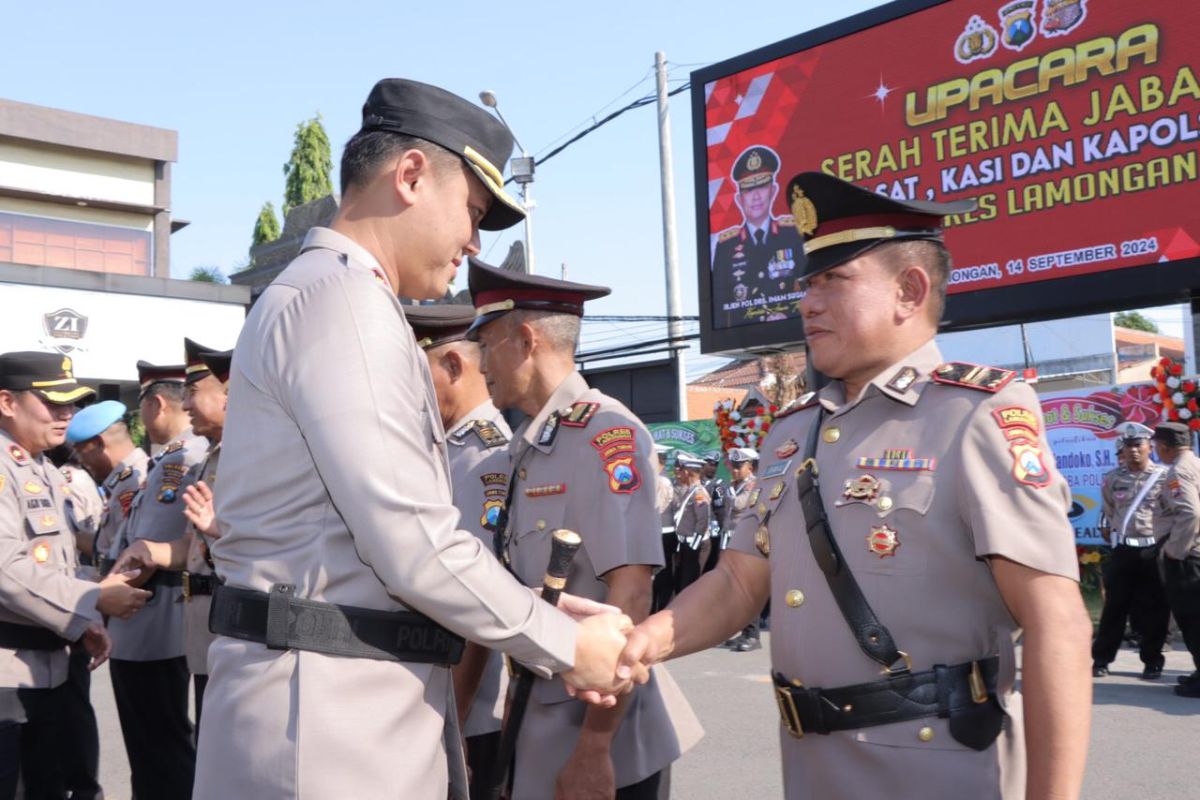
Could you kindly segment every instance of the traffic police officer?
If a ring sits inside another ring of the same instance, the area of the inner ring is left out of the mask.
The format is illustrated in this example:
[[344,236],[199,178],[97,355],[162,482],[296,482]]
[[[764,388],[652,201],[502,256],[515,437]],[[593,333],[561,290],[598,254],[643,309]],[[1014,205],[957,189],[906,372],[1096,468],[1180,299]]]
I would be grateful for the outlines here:
[[75,577],[78,563],[74,537],[67,518],[65,480],[42,452],[62,444],[76,402],[94,393],[91,388],[79,385],[73,374],[71,359],[56,353],[12,352],[0,355],[0,798],[15,798],[19,781],[27,798],[59,798],[64,793],[57,753],[62,741],[58,736],[64,683],[68,674],[67,644],[78,641],[90,655],[93,670],[108,657],[112,644],[100,621],[103,614],[130,615],[145,602],[146,592],[127,586],[128,576],[115,576],[101,585]]
[[1105,602],[1092,648],[1093,677],[1104,677],[1122,642],[1128,619],[1139,636],[1140,657],[1144,665],[1142,680],[1155,680],[1160,678],[1165,660],[1162,651],[1167,634],[1170,614],[1158,565],[1159,546],[1171,521],[1164,519],[1165,501],[1163,493],[1167,468],[1150,460],[1151,429],[1136,423],[1124,423],[1121,433],[1125,464],[1102,485],[1102,496],[1105,514],[1110,526],[1111,555],[1104,565]]
[[444,433],[426,361],[406,321],[398,295],[420,299],[443,297],[461,259],[478,251],[478,230],[505,229],[522,219],[522,208],[502,190],[502,169],[512,150],[512,135],[485,110],[434,86],[391,78],[376,84],[363,108],[363,125],[342,154],[342,200],[331,227],[311,229],[298,256],[259,297],[234,348],[216,511],[222,537],[210,549],[223,582],[214,593],[211,625],[218,637],[209,650],[210,674],[194,796],[198,799],[391,796],[428,800],[466,797],[465,772],[456,725],[446,717],[453,703],[449,670],[466,636],[588,689],[624,687],[614,676],[627,618],[599,613],[576,623],[517,583],[469,531],[458,529],[459,514],[452,503]]
[[713,450],[704,454],[703,459],[702,483],[711,500],[711,515],[710,528],[712,533],[701,547],[701,565],[704,572],[711,570],[719,559],[720,545],[720,533],[728,516],[727,498],[728,490],[724,480],[716,473],[722,460],[721,450]]
[[735,161],[731,176],[738,187],[736,201],[744,217],[743,224],[719,232],[713,259],[713,292],[714,318],[724,326],[785,318],[795,312],[794,305],[800,294],[795,285],[803,262],[802,242],[790,216],[775,217],[771,212],[779,189],[776,179],[780,166],[779,158],[771,148],[755,144],[743,151]]
[[[503,536],[503,555],[515,575],[528,585],[539,585],[550,553],[552,531],[565,527],[583,538],[565,587],[566,591],[615,605],[636,620],[647,616],[651,603],[653,569],[663,564],[651,458],[654,443],[646,427],[623,405],[589,386],[573,366],[584,302],[609,294],[609,289],[505,271],[471,260],[468,283],[478,316],[469,334],[483,345],[483,368],[493,400],[502,408],[516,408],[527,415],[511,444],[510,500]],[[589,708],[570,700],[560,683],[537,681],[516,743],[513,800],[550,800],[556,797],[601,796],[624,798],[656,798],[662,772],[700,737],[699,725],[668,674],[658,672],[615,708]],[[698,482],[698,464],[691,482]]]
[[[727,457],[732,480],[729,486],[730,506],[729,517],[721,533],[719,541],[719,550],[725,550],[739,521],[752,501],[756,501],[754,490],[756,483],[754,470],[760,454],[753,448],[741,447],[729,449]],[[727,647],[736,652],[746,652],[761,649],[761,628],[769,611],[770,605],[769,599],[762,613],[745,626],[738,636],[726,641],[722,646]]]
[[[512,430],[491,400],[480,367],[479,345],[464,338],[475,317],[473,305],[435,305],[406,306],[405,315],[428,361],[442,422],[447,432],[448,454],[454,503],[461,514],[460,525],[475,534],[486,549],[493,552],[496,527],[504,507],[509,477],[507,448]],[[508,677],[499,654],[473,642],[467,644],[461,662],[452,670],[459,724],[462,729],[471,777],[470,796],[484,799],[497,753]]]
[[[145,570],[150,576],[142,585],[154,593],[144,609],[130,620],[111,619],[108,625],[113,644],[110,676],[130,766],[133,791],[137,797],[187,798],[191,791],[195,762],[193,731],[188,714],[189,675],[184,650],[181,578],[179,572]],[[140,413],[150,442],[162,448],[150,461],[144,487],[133,499],[128,516],[109,552],[114,559],[137,541],[170,542],[183,538],[188,521],[183,513],[182,492],[196,479],[196,471],[207,449],[207,441],[192,431],[189,418],[182,408],[185,372],[184,365],[161,366],[138,361]]]
[[681,450],[676,457],[676,469],[682,472],[684,482],[676,496],[672,507],[675,522],[678,545],[675,563],[675,593],[680,592],[699,577],[704,558],[708,552],[703,546],[711,541],[712,501],[700,478],[705,461]]
[[1190,675],[1180,677],[1174,691],[1180,696],[1200,698],[1200,462],[1192,448],[1192,433],[1186,424],[1168,421],[1156,427],[1153,436],[1157,452],[1162,462],[1170,465],[1165,492],[1170,511],[1168,536],[1162,548],[1162,561],[1166,593],[1171,609],[1193,661],[1194,670]]
[[67,428],[66,439],[83,465],[101,485],[104,492],[104,509],[101,515],[92,550],[97,572],[102,576],[109,573],[113,564],[110,552],[118,531],[127,517],[134,498],[144,482],[149,459],[145,451],[135,445],[125,422],[126,406],[118,401],[110,400],[90,405],[76,414]]
[[[756,496],[716,569],[635,630],[624,658],[649,662],[706,648],[736,630],[772,599],[772,664],[779,707],[785,791],[788,800],[881,797],[1077,797],[1081,788],[1090,718],[1089,643],[1091,628],[1079,591],[1073,532],[1068,522],[1069,490],[1046,446],[1037,397],[1008,370],[943,361],[934,342],[950,265],[940,237],[943,215],[968,211],[972,204],[901,203],[820,173],[803,173],[792,180],[787,190],[798,228],[806,231],[805,297],[800,305],[812,364],[836,380],[779,413],[764,443]],[[1021,741],[1021,703],[1015,693],[1014,640],[1024,628],[1022,669],[1026,742]]]

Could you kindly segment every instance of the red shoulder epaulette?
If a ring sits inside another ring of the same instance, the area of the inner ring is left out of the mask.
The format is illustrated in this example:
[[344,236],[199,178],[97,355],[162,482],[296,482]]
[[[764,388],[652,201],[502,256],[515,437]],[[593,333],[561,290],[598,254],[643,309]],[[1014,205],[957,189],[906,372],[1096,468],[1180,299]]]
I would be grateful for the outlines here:
[[963,362],[948,362],[936,367],[931,376],[932,381],[939,384],[957,386],[993,393],[1000,391],[1015,377],[1015,372],[995,367],[979,365]]

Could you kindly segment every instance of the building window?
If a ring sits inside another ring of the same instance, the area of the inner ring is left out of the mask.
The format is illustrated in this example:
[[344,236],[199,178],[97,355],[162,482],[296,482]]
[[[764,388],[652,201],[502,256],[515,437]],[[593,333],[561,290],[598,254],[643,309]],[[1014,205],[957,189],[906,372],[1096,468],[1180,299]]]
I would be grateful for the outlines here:
[[152,235],[148,231],[105,225],[0,212],[0,261],[35,266],[44,266],[122,274],[147,276],[151,274]]

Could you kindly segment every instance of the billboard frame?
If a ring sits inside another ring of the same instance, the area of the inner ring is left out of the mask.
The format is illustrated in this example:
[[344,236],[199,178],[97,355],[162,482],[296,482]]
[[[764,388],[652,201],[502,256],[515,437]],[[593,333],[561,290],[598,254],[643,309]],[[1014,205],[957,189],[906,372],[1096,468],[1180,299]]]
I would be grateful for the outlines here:
[[[804,344],[803,323],[800,317],[766,323],[757,323],[718,329],[713,326],[711,233],[707,191],[708,169],[705,85],[733,74],[951,2],[947,0],[896,0],[691,72],[691,99],[696,232],[701,353],[708,354],[765,354],[797,350]],[[940,333],[1040,321],[1200,300],[1200,257],[1162,263],[1152,263],[1101,272],[948,295]]]

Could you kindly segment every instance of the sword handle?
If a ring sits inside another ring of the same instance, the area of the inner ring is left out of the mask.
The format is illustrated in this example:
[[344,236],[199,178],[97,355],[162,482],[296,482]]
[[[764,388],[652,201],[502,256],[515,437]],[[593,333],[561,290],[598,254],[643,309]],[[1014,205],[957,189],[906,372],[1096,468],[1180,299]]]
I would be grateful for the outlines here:
[[567,580],[573,560],[582,542],[580,535],[568,529],[556,529],[552,534],[550,559],[543,580],[542,599],[552,605],[556,605]]

